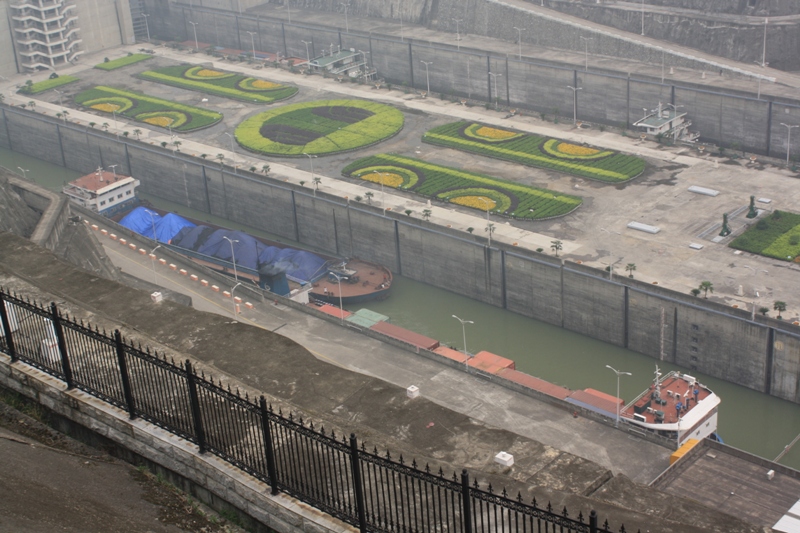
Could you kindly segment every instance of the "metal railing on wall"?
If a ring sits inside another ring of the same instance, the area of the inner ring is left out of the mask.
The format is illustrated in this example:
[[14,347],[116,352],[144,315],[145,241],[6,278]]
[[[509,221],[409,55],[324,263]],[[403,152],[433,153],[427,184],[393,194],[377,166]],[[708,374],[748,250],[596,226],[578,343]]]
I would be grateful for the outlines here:
[[69,389],[76,388],[126,411],[131,419],[139,417],[197,445],[200,453],[209,452],[270,485],[272,494],[284,492],[366,532],[408,532],[435,531],[461,533],[508,531],[580,533],[612,533],[607,521],[600,526],[596,512],[571,518],[566,508],[559,513],[550,506],[540,507],[535,499],[525,504],[520,493],[514,498],[471,480],[466,469],[448,476],[443,471],[378,452],[377,447],[370,451],[352,435],[337,434],[290,414],[274,411],[263,395],[256,399],[194,369],[189,359],[177,362],[125,339],[117,329],[112,334],[61,313],[54,302],[47,306],[0,289],[0,352],[64,381]]

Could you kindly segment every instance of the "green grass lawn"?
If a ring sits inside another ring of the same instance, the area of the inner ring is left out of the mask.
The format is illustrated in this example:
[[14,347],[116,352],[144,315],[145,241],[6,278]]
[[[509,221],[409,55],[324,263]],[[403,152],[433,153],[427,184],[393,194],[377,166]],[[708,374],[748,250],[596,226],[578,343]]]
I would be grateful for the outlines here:
[[476,123],[462,121],[447,124],[431,129],[423,135],[423,142],[469,152],[529,166],[555,170],[582,177],[610,183],[617,183],[629,180],[641,174],[645,168],[645,162],[640,158],[562,141]]
[[418,194],[485,211],[490,211],[515,218],[534,219],[543,219],[566,215],[579,207],[582,202],[581,198],[512,182],[486,175],[433,164],[420,160],[392,154],[381,154],[360,159],[345,167],[342,172],[344,176],[355,177],[392,187],[410,190]]
[[150,59],[154,56],[147,54],[130,54],[130,55],[113,60],[103,62],[94,66],[94,68],[109,71],[124,67],[133,64]]
[[777,210],[770,215],[765,217],[749,227],[744,233],[732,241],[730,246],[737,249],[790,262],[800,255],[800,214]]
[[56,78],[50,79],[24,86],[18,90],[19,93],[32,95],[41,93],[45,91],[71,83],[79,81],[79,78],[69,75],[63,75]]
[[109,114],[115,113],[152,125],[166,128],[170,126],[173,131],[184,132],[192,131],[212,125],[220,121],[224,115],[205,109],[173,102],[130,91],[104,86],[99,86],[82,92],[74,97],[77,104]]

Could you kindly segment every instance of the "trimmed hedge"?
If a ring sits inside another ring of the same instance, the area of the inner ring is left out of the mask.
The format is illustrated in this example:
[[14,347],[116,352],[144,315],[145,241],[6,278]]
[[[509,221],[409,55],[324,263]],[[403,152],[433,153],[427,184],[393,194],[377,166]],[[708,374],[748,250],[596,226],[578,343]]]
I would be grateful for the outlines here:
[[150,59],[154,56],[147,54],[133,54],[127,56],[95,65],[94,68],[109,71],[124,67],[133,64]]
[[171,129],[175,131],[186,132],[209,126],[218,122],[223,118],[222,114],[205,109],[186,105],[148,96],[143,94],[104,86],[99,86],[82,92],[75,96],[75,101],[79,104],[86,107],[103,103],[120,104],[120,97],[131,101],[132,105],[126,109],[122,109],[116,113],[142,122],[146,118],[157,118],[161,112],[166,117],[176,119],[176,113],[186,117],[185,121],[177,120],[177,124]]
[[[327,155],[356,149],[375,144],[394,135],[402,129],[405,120],[402,112],[390,106],[365,100],[323,100],[284,106],[258,114],[242,122],[235,130],[236,141],[243,147],[258,153],[277,156],[296,157],[304,154]],[[263,136],[266,129],[272,130],[274,139]]]
[[18,93],[27,94],[37,94],[60,86],[79,81],[79,78],[69,75],[63,75],[53,79],[50,79],[24,86],[18,90]]
[[791,261],[800,255],[800,214],[783,211],[775,211],[771,215],[760,220],[741,235],[730,243],[730,247],[753,253],[786,261]]
[[[480,138],[475,132],[483,125],[469,122],[456,122],[443,125],[430,130],[423,135],[423,142],[492,157],[529,166],[555,170],[578,176],[605,182],[616,183],[627,181],[641,174],[645,168],[645,162],[640,158],[609,151],[598,150],[593,154],[587,156],[558,151],[559,144],[572,149],[584,148],[555,139],[550,139],[530,134],[523,134],[509,130],[514,136],[508,139]],[[500,130],[491,126],[484,127]]]
[[136,76],[140,78],[177,87],[215,95],[247,102],[271,103],[292,97],[298,92],[298,88],[274,83],[275,87],[261,88],[253,87],[254,82],[273,83],[266,80],[261,80],[236,74],[219,71],[222,75],[217,77],[202,77],[194,74],[203,70],[215,70],[202,67],[182,65],[162,68],[143,72]]
[[552,191],[515,183],[490,176],[433,164],[420,160],[392,154],[381,154],[357,160],[344,168],[341,173],[347,177],[362,177],[375,171],[396,173],[415,172],[417,180],[405,180],[401,188],[409,190],[421,195],[447,201],[462,196],[487,196],[497,203],[497,207],[491,211],[515,218],[534,219],[543,219],[566,215],[579,207],[583,201],[579,197],[556,193]]

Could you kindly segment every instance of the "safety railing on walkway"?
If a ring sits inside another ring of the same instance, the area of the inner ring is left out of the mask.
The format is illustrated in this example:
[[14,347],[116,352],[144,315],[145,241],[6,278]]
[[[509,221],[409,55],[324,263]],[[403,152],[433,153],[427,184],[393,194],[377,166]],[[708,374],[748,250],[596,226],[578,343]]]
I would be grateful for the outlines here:
[[53,303],[48,306],[9,293],[0,286],[0,350],[14,361],[31,365],[65,382],[68,389],[76,388],[126,411],[131,419],[139,417],[197,445],[200,453],[210,452],[271,486],[272,493],[284,492],[366,532],[421,532],[484,533],[504,531],[579,533],[612,533],[607,522],[599,526],[596,512],[572,518],[565,508],[560,514],[551,508],[523,502],[520,494],[515,500],[504,491],[496,493],[490,485],[484,489],[464,471],[450,474],[398,458],[359,446],[355,435],[338,435],[292,415],[274,411],[263,396],[252,398],[196,371],[189,360],[176,362],[124,339],[117,329],[111,334],[62,314]]

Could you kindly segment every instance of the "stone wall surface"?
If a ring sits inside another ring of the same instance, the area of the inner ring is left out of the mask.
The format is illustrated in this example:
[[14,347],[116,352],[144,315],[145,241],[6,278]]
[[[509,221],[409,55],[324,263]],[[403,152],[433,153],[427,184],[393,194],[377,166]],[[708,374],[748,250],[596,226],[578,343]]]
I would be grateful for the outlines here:
[[623,277],[608,280],[608,273],[535,252],[497,243],[487,246],[484,238],[437,226],[405,214],[386,212],[368,205],[350,206],[346,199],[244,171],[235,174],[229,167],[131,139],[116,140],[113,135],[6,106],[0,116],[0,132],[8,131],[6,147],[58,163],[63,159],[74,171],[89,172],[99,164],[122,161],[142,183],[144,192],[269,232],[332,255],[351,255],[386,265],[395,272],[432,285],[633,350],[800,404],[799,368],[800,336],[795,326],[763,316],[752,318],[748,312]]

